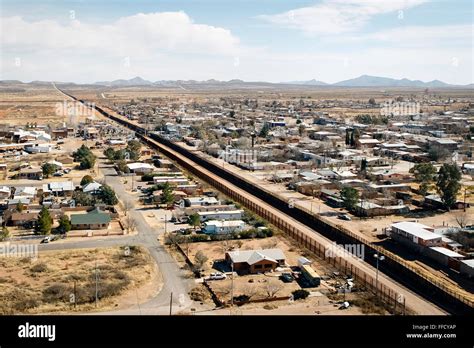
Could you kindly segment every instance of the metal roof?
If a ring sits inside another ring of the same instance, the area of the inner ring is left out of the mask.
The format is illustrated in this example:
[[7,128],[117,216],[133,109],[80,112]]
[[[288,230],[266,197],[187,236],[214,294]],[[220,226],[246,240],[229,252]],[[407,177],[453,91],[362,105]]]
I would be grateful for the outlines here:
[[284,260],[285,256],[281,249],[265,249],[261,250],[247,250],[243,251],[239,250],[228,252],[228,254],[231,259],[233,263],[240,263],[245,262],[251,265],[263,260],[267,260],[275,262],[278,260]]
[[71,224],[75,225],[80,224],[105,224],[110,222],[111,220],[110,215],[106,213],[101,212],[97,209],[94,210],[85,214],[72,214],[71,217]]

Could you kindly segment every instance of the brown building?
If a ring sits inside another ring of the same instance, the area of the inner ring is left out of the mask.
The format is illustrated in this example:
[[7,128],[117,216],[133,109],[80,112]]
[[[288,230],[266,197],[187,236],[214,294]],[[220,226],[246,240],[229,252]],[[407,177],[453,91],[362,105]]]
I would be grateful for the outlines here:
[[264,249],[262,250],[240,250],[227,252],[225,256],[226,261],[232,266],[234,271],[245,274],[250,273],[252,274],[273,271],[280,266],[285,266],[285,254],[279,249]]
[[18,179],[23,179],[38,180],[42,180],[43,178],[43,173],[41,168],[36,169],[30,168],[26,168],[28,169],[21,169],[18,174]]

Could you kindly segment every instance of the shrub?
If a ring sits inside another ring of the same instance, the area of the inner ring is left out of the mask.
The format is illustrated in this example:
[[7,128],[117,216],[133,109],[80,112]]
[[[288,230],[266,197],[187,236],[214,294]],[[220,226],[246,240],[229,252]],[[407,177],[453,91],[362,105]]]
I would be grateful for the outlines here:
[[303,299],[307,298],[309,295],[310,294],[309,291],[303,289],[299,289],[292,292],[293,298],[294,300]]
[[196,234],[187,237],[189,242],[204,242],[209,240],[209,236],[205,234]]
[[39,273],[46,272],[48,269],[47,265],[44,263],[40,263],[33,265],[30,269],[31,272],[35,273]]

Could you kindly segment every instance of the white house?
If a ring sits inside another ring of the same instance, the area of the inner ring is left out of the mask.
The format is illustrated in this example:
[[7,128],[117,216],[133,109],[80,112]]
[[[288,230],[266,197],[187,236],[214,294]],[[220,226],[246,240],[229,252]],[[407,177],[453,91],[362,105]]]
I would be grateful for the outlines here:
[[207,234],[227,234],[235,232],[239,232],[243,230],[245,225],[245,222],[241,220],[222,221],[216,220],[211,220],[204,223],[203,231]]

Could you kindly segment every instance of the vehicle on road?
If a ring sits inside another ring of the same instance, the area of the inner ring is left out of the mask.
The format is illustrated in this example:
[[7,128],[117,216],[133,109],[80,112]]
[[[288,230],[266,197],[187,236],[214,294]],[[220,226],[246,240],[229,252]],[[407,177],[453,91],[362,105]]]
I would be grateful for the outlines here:
[[53,175],[53,176],[58,177],[62,176],[65,174],[61,172],[55,172]]
[[51,241],[51,237],[49,236],[45,237],[44,239],[42,239],[41,243],[45,244],[50,242]]

